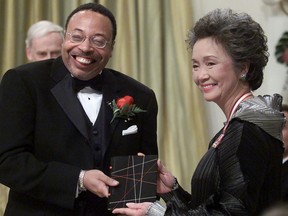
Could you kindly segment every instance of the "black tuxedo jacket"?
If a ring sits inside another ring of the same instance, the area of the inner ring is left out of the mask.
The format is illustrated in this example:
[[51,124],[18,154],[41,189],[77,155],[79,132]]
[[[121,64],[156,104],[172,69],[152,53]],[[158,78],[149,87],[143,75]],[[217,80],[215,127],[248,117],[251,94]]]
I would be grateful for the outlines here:
[[[102,104],[104,111],[104,121],[103,128],[105,136],[102,153],[103,163],[101,167],[97,167],[87,127],[87,117],[72,87],[72,79],[60,56],[55,60],[50,60],[26,64],[6,72],[0,86],[0,182],[11,188],[5,215],[9,216],[60,215],[108,215],[106,200],[84,191],[76,200],[75,198],[79,174],[81,169],[87,170],[97,168],[107,173],[110,157],[114,155],[134,155],[140,152],[147,154],[158,154],[156,132],[157,104],[155,95],[153,91],[135,80],[119,72],[109,69],[104,69],[102,73],[103,77],[103,97]],[[136,105],[148,112],[139,113],[130,121],[117,118],[110,124],[113,114],[108,102],[126,95],[132,96]],[[138,129],[137,133],[123,136],[122,131],[135,124]]]

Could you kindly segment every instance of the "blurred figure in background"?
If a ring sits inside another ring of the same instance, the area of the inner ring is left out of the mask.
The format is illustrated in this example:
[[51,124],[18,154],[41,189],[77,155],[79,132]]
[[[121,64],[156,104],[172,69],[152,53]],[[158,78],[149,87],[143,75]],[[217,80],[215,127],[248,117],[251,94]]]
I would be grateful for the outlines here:
[[61,48],[63,41],[63,28],[58,25],[46,20],[43,20],[31,25],[27,33],[27,37],[25,41],[26,45],[26,56],[29,61],[38,61],[57,57],[61,55]]
[[[286,66],[287,68],[288,66],[288,31],[285,31],[280,38],[277,43],[275,51],[275,55],[277,62]],[[283,87],[281,94],[283,97],[283,104],[288,104],[288,71],[287,69],[285,81]]]

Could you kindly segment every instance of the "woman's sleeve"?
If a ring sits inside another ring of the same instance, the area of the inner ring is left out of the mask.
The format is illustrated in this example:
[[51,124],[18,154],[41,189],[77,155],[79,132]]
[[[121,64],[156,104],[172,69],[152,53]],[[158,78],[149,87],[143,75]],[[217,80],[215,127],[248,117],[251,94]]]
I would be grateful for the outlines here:
[[174,216],[179,215],[183,216],[194,215],[209,215],[213,216],[228,215],[238,216],[251,215],[255,215],[259,209],[257,209],[259,200],[263,194],[260,193],[264,183],[265,175],[267,175],[267,170],[270,152],[271,137],[257,126],[253,124],[236,121],[229,128],[218,150],[218,155],[220,182],[219,187],[216,192],[209,197],[201,204],[195,207],[190,203],[183,199],[182,192],[178,193],[177,190],[173,192],[174,194],[171,199],[167,202],[167,209],[164,215]]

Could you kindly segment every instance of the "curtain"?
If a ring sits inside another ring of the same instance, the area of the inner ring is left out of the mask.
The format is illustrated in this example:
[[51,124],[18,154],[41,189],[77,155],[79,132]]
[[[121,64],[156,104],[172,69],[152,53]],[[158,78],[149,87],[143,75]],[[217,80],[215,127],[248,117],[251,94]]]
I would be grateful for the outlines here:
[[[138,80],[153,89],[156,94],[159,108],[158,117],[158,136],[159,156],[162,161],[172,172],[177,178],[179,182],[186,190],[190,191],[190,180],[193,172],[199,160],[208,147],[207,130],[203,99],[192,80],[191,67],[191,55],[188,51],[185,42],[188,29],[193,25],[193,0],[98,0],[98,2],[108,7],[114,14],[117,20],[118,30],[112,58],[107,66],[118,70]],[[48,0],[44,1],[38,0],[1,0],[0,25],[4,33],[0,37],[2,42],[0,46],[3,51],[0,55],[1,73],[4,74],[7,69],[26,62],[24,41],[29,25],[41,19],[47,19],[64,26],[65,20],[69,13],[78,5],[89,1],[63,0]]]

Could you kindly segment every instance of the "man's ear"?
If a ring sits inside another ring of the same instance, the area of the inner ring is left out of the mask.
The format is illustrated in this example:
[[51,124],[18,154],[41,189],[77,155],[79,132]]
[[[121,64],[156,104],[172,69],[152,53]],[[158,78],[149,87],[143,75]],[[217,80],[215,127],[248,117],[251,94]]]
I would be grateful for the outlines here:
[[112,53],[114,48],[115,42],[115,40],[114,40],[111,45],[111,49],[110,58],[112,57]]
[[33,57],[32,58],[32,53],[30,48],[26,47],[26,56],[29,61],[32,61]]

